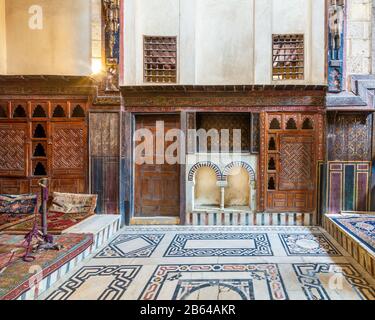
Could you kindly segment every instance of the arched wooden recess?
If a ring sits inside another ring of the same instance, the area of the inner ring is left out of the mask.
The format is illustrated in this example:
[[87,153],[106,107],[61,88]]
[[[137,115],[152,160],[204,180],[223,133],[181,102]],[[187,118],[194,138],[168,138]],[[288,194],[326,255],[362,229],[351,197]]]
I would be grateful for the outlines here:
[[72,114],[72,118],[84,118],[85,116],[85,112],[83,108],[78,103],[78,106],[77,104],[73,110]]
[[303,122],[302,129],[305,130],[310,130],[314,129],[313,120],[312,122],[311,118],[306,118]]
[[270,157],[268,164],[268,169],[269,171],[273,171],[276,170],[276,163],[274,157]]
[[0,118],[7,118],[7,114],[6,110],[7,110],[6,106],[0,105]]
[[32,117],[35,118],[47,118],[47,115],[44,109],[41,105],[37,105],[34,110],[33,113]]
[[35,157],[46,157],[46,154],[45,149],[41,143],[38,143],[36,147],[35,148],[33,155]]
[[15,109],[13,113],[13,118],[26,118],[27,116],[25,108],[21,105],[18,105]]
[[273,130],[277,130],[281,129],[281,125],[278,119],[277,118],[273,118],[270,124],[270,129]]
[[276,150],[276,142],[274,138],[275,137],[270,137],[270,139],[268,145],[268,149],[269,151],[273,151]]
[[61,105],[57,105],[54,110],[53,113],[53,118],[61,118],[66,117],[65,111],[64,110]]
[[293,118],[289,118],[289,119],[286,124],[286,129],[289,130],[295,130],[297,129],[297,125],[295,120]]
[[42,124],[37,124],[36,128],[35,129],[33,134],[33,138],[47,138],[45,129],[44,128]]
[[33,174],[35,176],[46,176],[47,174],[47,172],[45,166],[42,162],[37,162],[37,163],[34,169]]

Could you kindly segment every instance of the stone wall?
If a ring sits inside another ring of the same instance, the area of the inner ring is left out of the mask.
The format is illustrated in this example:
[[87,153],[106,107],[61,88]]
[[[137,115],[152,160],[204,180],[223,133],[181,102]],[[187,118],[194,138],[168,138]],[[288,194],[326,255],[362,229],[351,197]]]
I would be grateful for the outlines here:
[[371,74],[372,70],[372,62],[371,58],[372,48],[372,15],[373,5],[372,0],[347,0],[346,11],[347,18],[346,35],[346,73],[348,78],[352,74]]

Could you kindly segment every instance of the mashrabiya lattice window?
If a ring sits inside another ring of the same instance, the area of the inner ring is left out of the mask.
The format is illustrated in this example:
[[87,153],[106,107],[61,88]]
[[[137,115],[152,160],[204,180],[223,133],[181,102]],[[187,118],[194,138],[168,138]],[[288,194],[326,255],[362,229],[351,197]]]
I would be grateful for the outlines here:
[[177,57],[177,37],[167,37],[145,36],[144,39],[144,81],[151,83],[176,83],[177,77],[176,65]]
[[304,34],[290,34],[288,35],[273,35],[273,80],[304,80]]

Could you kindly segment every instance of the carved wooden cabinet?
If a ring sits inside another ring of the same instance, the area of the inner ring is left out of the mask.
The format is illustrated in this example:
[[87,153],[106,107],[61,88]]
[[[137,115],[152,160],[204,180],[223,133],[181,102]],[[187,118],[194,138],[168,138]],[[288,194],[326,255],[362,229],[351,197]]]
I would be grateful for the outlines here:
[[316,205],[316,174],[317,160],[321,158],[322,148],[322,137],[319,133],[322,119],[320,114],[294,113],[265,113],[264,116],[262,132],[263,139],[262,149],[262,158],[260,171],[263,176],[263,188],[261,197],[263,197],[263,210],[271,212],[314,212]]
[[38,180],[43,177],[50,178],[51,191],[74,192],[87,192],[87,101],[79,99],[44,99],[32,100],[19,99],[15,100],[0,100],[0,193],[11,194],[16,194],[39,191]]

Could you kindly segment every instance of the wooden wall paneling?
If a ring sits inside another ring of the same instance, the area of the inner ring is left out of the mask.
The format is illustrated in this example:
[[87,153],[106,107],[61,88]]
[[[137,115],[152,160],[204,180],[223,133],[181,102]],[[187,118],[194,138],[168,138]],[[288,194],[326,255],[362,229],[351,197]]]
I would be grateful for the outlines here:
[[121,143],[120,184],[120,211],[123,216],[125,224],[129,224],[134,212],[134,202],[132,201],[133,197],[133,182],[132,147],[133,146],[132,139],[132,135],[134,116],[129,112],[122,112],[121,119]]
[[119,146],[120,124],[119,113],[90,113],[90,139],[91,185],[91,191],[99,196],[98,201],[97,212],[105,214],[115,214],[119,213],[119,179],[120,175],[119,166]]
[[196,143],[196,138],[194,133],[193,135],[193,131],[188,131],[191,130],[196,130],[197,128],[196,117],[196,113],[194,112],[186,112],[186,126],[187,132],[186,139],[187,149],[186,147],[187,153],[188,154],[193,154],[196,152],[197,148]]
[[252,113],[251,116],[251,152],[255,154],[258,154],[260,149],[260,114],[258,113]]
[[184,161],[180,165],[180,179],[179,177],[180,183],[180,224],[184,225],[186,217],[186,155],[187,147],[186,143],[187,143],[189,138],[188,135],[188,131],[189,125],[188,120],[188,116],[187,112],[182,111],[180,115],[180,124],[181,128],[180,128],[184,135],[182,138],[186,136],[186,139],[181,139],[180,152],[184,153],[181,155]]
[[79,123],[66,122],[62,123],[51,123],[51,133],[52,151],[51,155],[52,167],[52,177],[61,175],[73,177],[80,176],[86,177],[85,171],[87,170],[87,129],[85,123]]
[[26,123],[0,123],[0,176],[17,176],[26,177],[28,172],[29,147],[28,142],[28,127]]
[[0,194],[26,194],[30,192],[30,184],[28,179],[16,179],[4,178],[0,178]]

